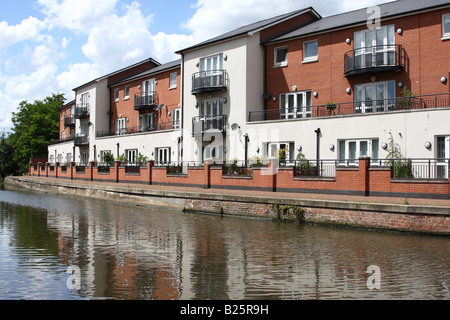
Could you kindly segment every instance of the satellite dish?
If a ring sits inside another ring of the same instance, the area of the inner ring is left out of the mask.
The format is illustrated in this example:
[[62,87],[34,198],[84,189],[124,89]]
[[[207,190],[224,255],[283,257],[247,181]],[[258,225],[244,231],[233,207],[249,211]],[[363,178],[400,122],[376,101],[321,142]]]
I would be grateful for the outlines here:
[[266,100],[268,100],[271,96],[271,94],[267,92],[263,94],[263,98]]
[[155,111],[158,111],[160,107],[157,105],[154,107]]
[[160,107],[160,109],[164,110],[166,107],[165,103],[164,105],[163,103]]
[[234,131],[238,130],[239,128],[240,130],[240,126],[236,123],[235,123],[231,125],[231,129]]

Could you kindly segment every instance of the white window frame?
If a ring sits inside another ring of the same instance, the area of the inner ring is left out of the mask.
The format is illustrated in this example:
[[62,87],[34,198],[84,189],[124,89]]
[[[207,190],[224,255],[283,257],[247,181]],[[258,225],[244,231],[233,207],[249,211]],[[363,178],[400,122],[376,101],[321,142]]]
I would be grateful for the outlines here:
[[177,76],[178,76],[177,72],[172,72],[174,73],[170,73],[169,81],[170,79],[169,89],[176,89],[177,87]]
[[147,113],[149,114],[145,114],[138,116],[139,131],[154,131],[155,114],[153,113]]
[[67,153],[66,156],[66,163],[71,163],[73,159],[72,158],[72,153]]
[[165,165],[170,163],[171,150],[170,147],[164,147],[160,148],[156,148],[156,152],[155,153],[157,158],[156,159],[156,163],[159,165]]
[[[312,116],[312,93],[309,89],[305,91],[300,91],[285,93],[280,94],[279,100],[280,102],[280,119],[308,118]],[[290,107],[290,101],[294,104]]]
[[[379,112],[388,111],[390,107],[395,107],[396,85],[395,81],[391,80],[390,81],[374,82],[359,84],[355,85],[354,92],[355,112],[362,113],[375,112]],[[378,99],[378,90],[383,87],[383,99]],[[366,95],[369,88],[370,87],[372,91],[372,97],[368,98]],[[380,100],[384,103],[379,104]]]
[[[339,150],[338,149],[339,164],[342,165],[355,166],[360,165],[358,161],[360,157],[370,157],[372,165],[379,164],[378,160],[379,156],[379,139],[354,139],[338,140]],[[350,158],[350,146],[353,143],[355,147],[354,158]],[[366,152],[364,153],[361,147],[364,142],[366,145]],[[374,159],[374,149],[378,153]],[[344,147],[344,150],[341,149]],[[344,155],[344,158],[341,156]]]
[[[278,47],[274,49],[274,67],[283,67],[288,65],[288,50],[287,46],[282,46],[284,47]],[[284,60],[282,61],[278,61],[278,53],[283,50],[287,51],[286,52],[286,55]]]
[[81,164],[83,165],[87,165],[89,162],[89,153],[87,152],[83,152],[81,155]]
[[126,149],[125,152],[125,156],[129,164],[135,164],[138,154],[138,150],[136,149]]
[[443,14],[442,17],[442,40],[445,40],[450,39],[450,28],[449,30],[445,30],[445,19],[449,19],[450,21],[450,13],[446,14]]
[[118,89],[114,89],[114,101],[117,102],[119,101],[119,89],[117,88]]
[[[391,65],[390,60],[395,53],[395,25],[391,24],[374,29],[367,29],[354,32],[355,65],[359,62],[358,68],[362,68],[371,67],[378,58],[379,54],[383,54],[383,61],[385,65]],[[376,46],[382,46],[381,50]],[[395,64],[395,58],[393,62]]]
[[124,89],[124,100],[128,100],[129,98],[130,90],[130,86],[128,85],[129,86],[125,86]]
[[80,99],[81,101],[81,107],[85,107],[88,108],[89,106],[89,100],[90,96],[89,93],[85,93],[83,94],[82,94]]
[[178,109],[174,109],[172,112],[172,128],[175,129],[179,129],[181,125],[181,110],[179,107]]
[[100,163],[105,164],[104,158],[105,154],[109,153],[112,154],[111,151],[112,150],[101,150],[100,153]]
[[120,118],[116,119],[116,135],[122,135],[126,134],[127,124],[127,119],[125,118]]
[[278,158],[279,156],[278,152],[284,147],[286,149],[287,147],[286,162],[291,162],[295,160],[295,142],[293,141],[285,141],[283,142],[269,142],[265,143],[265,149],[264,147],[265,156],[271,158],[273,157]]
[[[309,41],[305,41],[303,44],[303,63],[318,61],[318,53],[319,49],[318,40],[313,40]],[[306,56],[307,50],[307,45],[315,43],[317,44],[317,54],[313,56]]]

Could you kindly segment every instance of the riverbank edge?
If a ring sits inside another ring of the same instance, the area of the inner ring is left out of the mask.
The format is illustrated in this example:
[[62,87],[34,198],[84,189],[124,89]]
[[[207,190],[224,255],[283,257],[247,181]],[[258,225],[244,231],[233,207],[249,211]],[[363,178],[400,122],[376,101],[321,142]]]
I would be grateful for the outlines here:
[[328,200],[283,198],[281,193],[274,197],[238,194],[226,194],[218,192],[209,192],[178,190],[168,190],[155,186],[148,188],[142,185],[132,184],[113,185],[93,182],[87,183],[68,181],[53,181],[22,176],[5,178],[5,185],[18,186],[27,189],[36,191],[96,199],[106,201],[112,201],[135,205],[157,207],[162,207],[173,210],[270,219],[289,221],[296,221],[300,223],[320,224],[415,233],[445,236],[450,236],[450,207],[444,207],[357,202]]

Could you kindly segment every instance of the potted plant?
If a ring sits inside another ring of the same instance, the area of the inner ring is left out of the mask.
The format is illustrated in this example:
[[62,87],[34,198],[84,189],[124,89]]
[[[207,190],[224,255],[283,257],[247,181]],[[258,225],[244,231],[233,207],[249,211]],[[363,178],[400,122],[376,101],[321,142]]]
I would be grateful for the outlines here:
[[331,102],[327,102],[327,105],[326,103],[325,107],[329,112],[330,116],[336,108],[337,107],[336,104],[330,101]]

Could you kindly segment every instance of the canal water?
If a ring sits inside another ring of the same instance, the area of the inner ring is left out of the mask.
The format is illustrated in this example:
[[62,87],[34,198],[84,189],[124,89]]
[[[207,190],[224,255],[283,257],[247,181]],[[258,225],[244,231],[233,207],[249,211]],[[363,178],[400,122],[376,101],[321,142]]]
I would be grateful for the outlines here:
[[0,187],[0,300],[28,299],[51,300],[112,299],[191,300],[216,300],[371,299],[450,299],[450,238],[319,226],[202,214],[174,212],[163,208],[155,209],[57,195],[36,193]]

